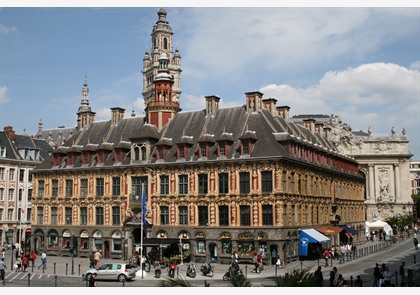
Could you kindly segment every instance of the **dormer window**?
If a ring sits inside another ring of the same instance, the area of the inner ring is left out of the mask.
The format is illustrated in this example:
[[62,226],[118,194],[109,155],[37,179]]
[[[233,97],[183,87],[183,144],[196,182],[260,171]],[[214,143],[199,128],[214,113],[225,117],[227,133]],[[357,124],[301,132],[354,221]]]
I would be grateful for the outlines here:
[[145,144],[141,144],[143,145],[136,145],[133,147],[134,151],[134,161],[143,161],[147,160],[147,148]]
[[201,143],[200,146],[200,157],[208,157],[208,155],[207,144],[205,143]]
[[6,156],[6,147],[2,146],[0,146],[0,157],[1,157],[5,158]]
[[224,142],[220,144],[219,147],[219,156],[226,156],[227,152],[227,149],[225,145],[225,142]]
[[240,148],[241,150],[241,155],[244,155],[249,156],[252,152],[253,147],[257,139],[255,131],[246,130],[244,133],[240,138],[241,144]]
[[185,152],[186,148],[186,145],[184,144],[182,144],[178,146],[178,158],[185,158],[186,150]]

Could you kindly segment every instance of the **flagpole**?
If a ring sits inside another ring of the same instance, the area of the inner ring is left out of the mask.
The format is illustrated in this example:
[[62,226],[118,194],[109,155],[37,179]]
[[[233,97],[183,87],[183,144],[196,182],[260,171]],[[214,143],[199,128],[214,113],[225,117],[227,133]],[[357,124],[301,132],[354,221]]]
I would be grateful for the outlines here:
[[141,222],[141,240],[140,251],[140,255],[141,259],[140,260],[141,264],[141,268],[142,280],[143,278],[143,243],[143,222],[144,210],[143,206],[144,202],[143,200],[144,196],[144,181],[142,184],[142,199],[141,197],[142,206],[141,211],[142,209]]

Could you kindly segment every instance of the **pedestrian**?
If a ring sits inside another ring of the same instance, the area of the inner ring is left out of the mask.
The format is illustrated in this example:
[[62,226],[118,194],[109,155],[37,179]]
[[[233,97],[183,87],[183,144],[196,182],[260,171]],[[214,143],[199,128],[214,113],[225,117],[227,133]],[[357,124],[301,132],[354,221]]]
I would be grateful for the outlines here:
[[405,262],[403,261],[399,269],[399,271],[401,278],[401,287],[404,287],[405,285],[405,279],[404,281],[405,275]]
[[95,254],[95,250],[94,252],[93,250],[89,258],[90,260],[90,268],[95,268],[95,262],[94,258]]
[[233,253],[232,251],[232,257],[231,255],[232,262],[231,260],[232,264],[237,264],[239,260],[239,259],[238,255],[236,251],[234,251]]
[[323,287],[323,276],[321,268],[321,266],[318,266],[317,270],[314,273],[314,279],[315,277],[317,287]]
[[345,281],[342,275],[343,274],[339,274],[336,281],[335,280],[334,287],[342,287],[346,285]]
[[89,282],[88,286],[91,287],[96,287],[96,278],[97,274],[96,273],[92,273],[89,279]]
[[20,256],[18,256],[15,262],[16,273],[17,272],[18,272],[22,270],[22,260]]
[[325,267],[328,267],[328,261],[331,256],[330,251],[327,249],[325,249],[323,253],[323,256],[325,260]]
[[380,270],[379,265],[377,262],[376,265],[375,265],[373,274],[374,278],[373,287],[378,287],[379,285],[379,281],[381,273]]
[[29,260],[32,262],[32,267],[34,267],[36,258],[37,258],[37,256],[33,250],[30,252]]
[[279,255],[277,255],[276,263],[276,267],[281,267],[282,265],[282,263]]
[[330,272],[329,283],[330,281],[330,287],[334,287],[336,285],[337,275],[337,269],[338,268],[334,267],[333,268]]
[[357,287],[361,287],[363,286],[363,282],[360,276],[361,275],[357,275],[355,282],[355,285],[353,286]]
[[26,270],[29,264],[29,260],[27,256],[24,256],[22,259],[22,272],[26,272]]
[[95,268],[98,268],[99,267],[99,263],[102,257],[102,256],[100,252],[100,250],[97,250],[94,255]]
[[415,238],[414,236],[413,241],[415,248],[415,250],[418,250],[418,240],[416,236]]
[[[392,274],[389,270],[389,267],[387,266],[386,265],[385,270],[383,273],[384,281],[383,285],[386,287],[390,287],[391,285],[391,280]],[[382,288],[382,285],[381,286]]]
[[45,252],[46,251],[42,251],[41,258],[41,265],[38,266],[38,270],[39,269],[42,267],[44,270],[47,269],[47,256]]
[[4,280],[5,276],[5,270],[7,269],[6,265],[4,261],[4,258],[1,258],[0,263],[0,276],[1,280]]

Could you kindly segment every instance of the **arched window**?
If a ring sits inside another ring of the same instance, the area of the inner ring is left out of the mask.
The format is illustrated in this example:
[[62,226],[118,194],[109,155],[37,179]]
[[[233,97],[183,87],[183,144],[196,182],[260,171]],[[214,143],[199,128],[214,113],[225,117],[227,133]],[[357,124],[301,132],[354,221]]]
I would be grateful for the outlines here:
[[164,38],[163,41],[163,45],[164,49],[168,49],[168,42],[167,38]]
[[55,230],[51,230],[48,234],[48,247],[51,248],[57,248],[58,246],[58,232]]
[[112,235],[112,251],[122,251],[122,235],[120,231],[114,231]]
[[143,145],[141,148],[141,160],[146,160],[146,146]]

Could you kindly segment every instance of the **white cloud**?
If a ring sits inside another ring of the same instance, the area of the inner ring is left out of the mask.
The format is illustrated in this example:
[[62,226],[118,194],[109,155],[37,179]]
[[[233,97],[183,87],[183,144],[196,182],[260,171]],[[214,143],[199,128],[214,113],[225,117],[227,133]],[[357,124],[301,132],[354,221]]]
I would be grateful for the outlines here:
[[0,24],[0,33],[1,35],[5,35],[10,33],[15,32],[17,31],[16,27],[9,27],[5,26],[2,24]]
[[317,85],[303,89],[295,88],[289,85],[266,85],[259,90],[264,93],[264,97],[272,97],[278,99],[277,105],[289,105],[291,109],[291,115],[304,114],[324,114],[329,115],[333,114],[340,115],[344,122],[349,123],[353,130],[366,130],[369,126],[378,133],[389,133],[393,126],[400,130],[404,127],[414,137],[419,128],[419,116],[417,106],[419,102],[419,84],[420,72],[394,64],[376,63],[361,65],[355,68],[349,68],[339,72],[327,72]]
[[0,105],[3,104],[4,104],[10,101],[10,100],[7,94],[8,90],[7,86],[0,86]]

